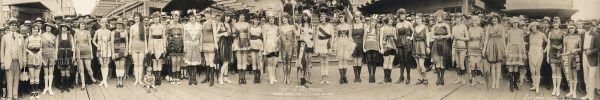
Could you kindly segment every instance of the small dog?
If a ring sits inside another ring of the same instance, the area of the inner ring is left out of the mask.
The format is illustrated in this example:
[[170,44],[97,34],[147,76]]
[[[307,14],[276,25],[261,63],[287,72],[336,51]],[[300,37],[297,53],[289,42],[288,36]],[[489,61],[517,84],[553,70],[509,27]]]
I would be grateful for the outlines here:
[[146,75],[144,75],[144,80],[143,82],[145,90],[146,88],[147,93],[157,92],[155,91],[157,91],[156,87],[156,83],[155,82],[156,78],[152,73],[152,69],[151,67],[147,67]]

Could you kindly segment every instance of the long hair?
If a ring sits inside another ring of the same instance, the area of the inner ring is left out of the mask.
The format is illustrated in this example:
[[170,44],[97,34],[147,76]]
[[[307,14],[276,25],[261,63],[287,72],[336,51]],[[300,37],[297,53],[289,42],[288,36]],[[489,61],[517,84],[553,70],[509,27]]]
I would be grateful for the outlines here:
[[[300,22],[300,23],[303,27],[305,23],[309,24],[310,26],[311,22],[311,19],[312,21],[311,17],[306,14],[303,14],[301,19]],[[306,18],[308,19],[305,19]]]
[[145,40],[145,35],[146,37],[145,32],[144,24],[143,19],[143,18],[141,14],[142,13],[137,12],[134,14],[134,18],[136,17],[140,18],[137,20],[139,20],[137,24],[138,24],[138,28],[139,36],[140,40]]

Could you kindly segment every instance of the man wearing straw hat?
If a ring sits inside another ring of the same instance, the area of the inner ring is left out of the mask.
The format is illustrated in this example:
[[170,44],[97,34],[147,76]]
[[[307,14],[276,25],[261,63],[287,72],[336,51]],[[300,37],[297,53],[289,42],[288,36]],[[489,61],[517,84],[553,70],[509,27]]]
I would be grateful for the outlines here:
[[586,79],[584,79],[586,84],[586,89],[587,95],[581,98],[582,99],[587,99],[591,100],[595,99],[595,95],[594,91],[596,90],[597,85],[597,81],[598,75],[597,77],[596,71],[598,71],[598,63],[600,63],[600,60],[598,60],[600,56],[598,52],[599,49],[600,51],[600,26],[596,26],[595,28],[591,29],[591,31],[587,32],[586,33],[583,38],[583,55],[584,53],[583,60],[584,68],[588,66],[588,70],[586,74],[584,71],[584,75],[590,76]]
[[19,71],[20,69],[25,67],[24,39],[23,35],[17,32],[18,27],[19,23],[16,18],[11,18],[7,24],[11,25],[10,26],[10,32],[5,34],[2,38],[1,42],[0,46],[1,45],[0,53],[2,60],[1,59],[2,66],[1,68],[5,71],[7,80],[7,99],[14,99],[18,98],[19,76]]

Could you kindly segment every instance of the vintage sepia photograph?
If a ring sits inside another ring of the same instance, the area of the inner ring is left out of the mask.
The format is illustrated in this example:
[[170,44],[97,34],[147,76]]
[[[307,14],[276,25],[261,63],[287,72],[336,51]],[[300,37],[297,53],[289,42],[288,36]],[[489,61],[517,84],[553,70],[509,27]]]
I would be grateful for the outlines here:
[[600,100],[600,0],[0,0],[0,100]]

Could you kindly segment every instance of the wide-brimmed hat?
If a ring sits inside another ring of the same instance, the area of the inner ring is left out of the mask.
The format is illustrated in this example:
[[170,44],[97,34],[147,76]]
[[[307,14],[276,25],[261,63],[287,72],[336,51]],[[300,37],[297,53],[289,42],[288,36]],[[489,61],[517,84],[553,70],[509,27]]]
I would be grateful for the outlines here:
[[68,24],[69,23],[62,23],[60,24],[59,24],[58,28],[61,29],[64,27],[66,27],[66,28],[70,29],[70,28]]
[[180,17],[181,16],[181,12],[177,10],[173,10],[175,11],[171,11],[171,17],[175,16]]
[[520,21],[520,19],[518,17],[514,16],[515,17],[511,17],[509,20],[510,23],[519,23]]
[[54,23],[54,22],[49,21],[49,22],[44,23],[45,27],[51,27],[55,28],[56,27]]
[[168,18],[170,16],[166,15],[169,13],[165,12],[160,12],[160,17],[164,18]]
[[35,20],[36,24],[38,22],[44,23],[45,22],[41,19],[43,18],[37,17]]
[[544,15],[543,20],[546,21],[550,22],[551,20],[551,18],[547,16],[545,16]]
[[12,24],[16,24],[19,25],[20,24],[17,19],[13,17],[12,19],[11,17],[7,23],[8,25]]
[[489,13],[489,14],[485,16],[490,17],[495,17],[499,18],[500,16],[498,13],[492,12],[493,13]]
[[406,9],[402,8],[401,8],[397,10],[397,14],[407,14],[407,13]]
[[561,18],[557,16],[553,17],[552,21],[556,22],[560,22],[561,20]]
[[125,20],[123,18],[119,17],[118,17],[114,20],[116,20],[116,24],[125,24]]
[[530,27],[538,27],[542,24],[538,22],[531,22],[532,23],[529,23],[527,31],[528,30],[532,28]]
[[29,20],[25,20],[23,24],[25,25],[29,25],[33,23]]
[[161,17],[161,13],[159,12],[155,12],[151,14],[151,16],[152,18]]
[[464,18],[465,16],[465,14],[461,13],[455,13],[455,17],[457,17]]
[[444,19],[448,16],[447,13],[441,10],[437,10],[434,14],[433,12],[433,16],[438,17],[442,17]]
[[187,15],[190,16],[196,16],[197,14],[197,10],[195,9],[191,9],[187,10]]
[[66,17],[64,21],[70,22],[74,21],[74,18],[72,17]]

